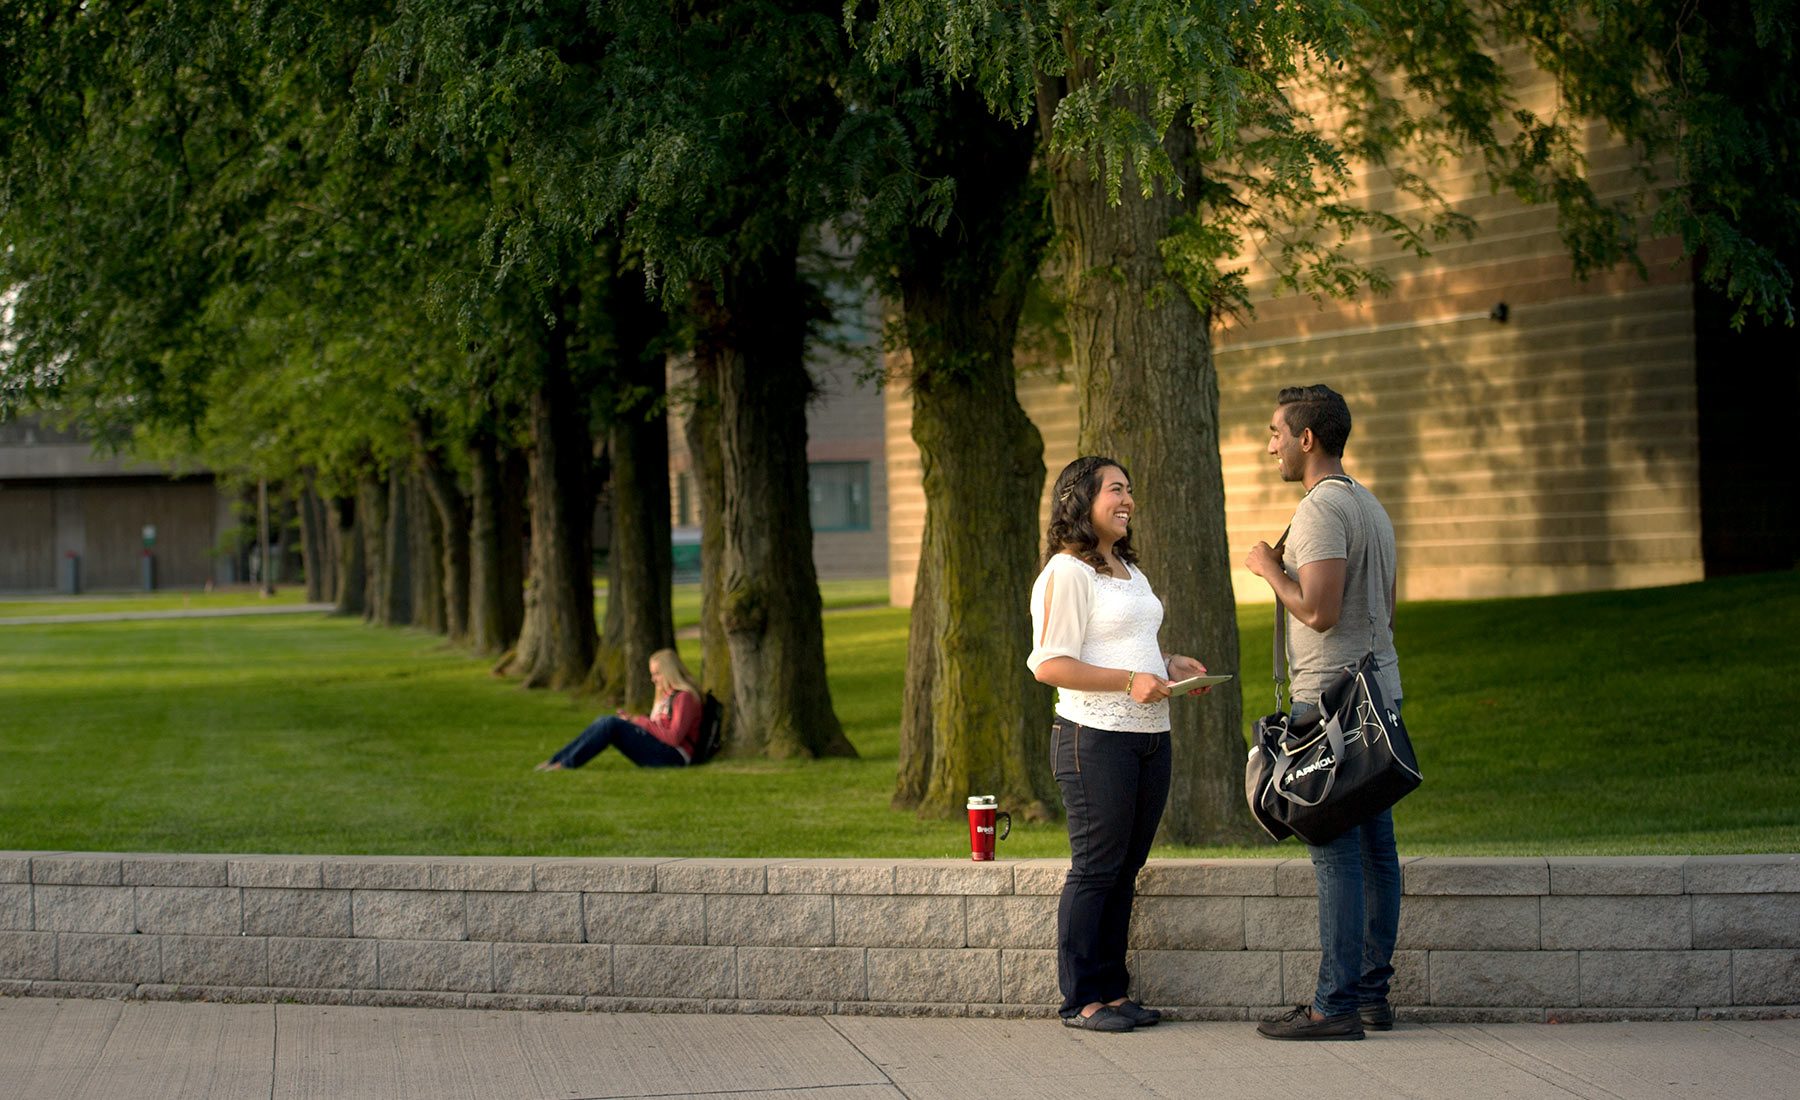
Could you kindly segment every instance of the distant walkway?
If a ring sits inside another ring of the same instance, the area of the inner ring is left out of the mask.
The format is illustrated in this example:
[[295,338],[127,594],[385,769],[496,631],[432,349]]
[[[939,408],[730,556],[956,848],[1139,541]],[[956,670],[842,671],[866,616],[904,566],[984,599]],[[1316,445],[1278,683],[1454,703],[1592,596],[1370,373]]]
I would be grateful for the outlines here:
[[1127,1035],[1088,1035],[1066,1029],[1053,1019],[1009,1020],[600,1013],[0,998],[0,1097],[62,1098],[424,1098],[717,1097],[810,1100],[1039,1100],[1047,1096],[1444,1098],[1794,1097],[1800,1076],[1800,1020],[1564,1024],[1410,1024],[1351,1043],[1280,1043],[1259,1039],[1249,1023],[1167,1023]]
[[11,617],[0,618],[0,626],[45,625],[75,623],[227,617],[329,612],[335,609],[334,603],[280,604],[279,605],[107,612]]

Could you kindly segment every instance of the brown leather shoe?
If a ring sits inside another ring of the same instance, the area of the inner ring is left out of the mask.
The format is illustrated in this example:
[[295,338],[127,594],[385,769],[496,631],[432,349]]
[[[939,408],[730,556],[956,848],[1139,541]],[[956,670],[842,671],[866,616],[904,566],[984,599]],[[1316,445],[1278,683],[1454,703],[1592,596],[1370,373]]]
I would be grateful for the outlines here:
[[1312,1019],[1310,1006],[1300,1005],[1282,1015],[1265,1019],[1258,1025],[1257,1032],[1266,1038],[1281,1040],[1360,1040],[1365,1037],[1362,1024],[1355,1012],[1340,1014],[1316,1021]]
[[1395,1023],[1394,1013],[1388,1002],[1384,1001],[1360,1005],[1357,1014],[1364,1029],[1368,1031],[1392,1031]]

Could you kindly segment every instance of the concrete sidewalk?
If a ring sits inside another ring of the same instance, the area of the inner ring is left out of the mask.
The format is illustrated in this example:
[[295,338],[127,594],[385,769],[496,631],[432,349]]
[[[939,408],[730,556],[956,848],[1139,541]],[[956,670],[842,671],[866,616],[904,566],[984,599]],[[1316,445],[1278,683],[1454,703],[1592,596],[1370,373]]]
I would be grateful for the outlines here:
[[1077,1034],[1052,1020],[904,1019],[870,1017],[695,1016],[0,998],[0,1097],[71,1098],[548,1098],[711,1096],[863,1100],[892,1097],[991,1100],[1050,1097],[1329,1097],[1333,1100],[1458,1097],[1800,1097],[1800,1020],[1578,1024],[1408,1024],[1358,1043],[1274,1043],[1258,1038],[1248,1023],[1170,1023],[1122,1036]]
[[332,612],[336,605],[331,603],[304,603],[263,606],[255,605],[232,607],[168,609],[135,611],[89,612],[36,616],[19,616],[0,618],[0,626],[47,625],[82,623],[257,616]]

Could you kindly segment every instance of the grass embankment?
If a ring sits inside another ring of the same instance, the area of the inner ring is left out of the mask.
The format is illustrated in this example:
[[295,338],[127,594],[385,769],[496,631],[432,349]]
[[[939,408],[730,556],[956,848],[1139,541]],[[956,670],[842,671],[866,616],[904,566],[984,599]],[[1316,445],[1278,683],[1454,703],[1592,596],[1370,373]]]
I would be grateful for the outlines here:
[[[81,850],[596,855],[965,856],[965,826],[889,811],[906,638],[905,610],[839,610],[826,617],[832,696],[861,759],[806,763],[720,762],[687,771],[639,771],[611,752],[576,773],[538,774],[529,769],[590,719],[589,705],[561,695],[520,691],[432,636],[315,616],[0,627],[0,848]],[[1800,639],[1800,573],[1650,590],[1524,600],[1403,605],[1399,623],[1408,712],[1428,781],[1399,811],[1401,848],[1412,855],[1800,851],[1800,763],[1793,758]],[[1268,608],[1242,608],[1242,661],[1208,663],[1243,673],[1247,717],[1267,710]],[[1017,824],[1003,855],[1066,855],[1061,826]],[[864,603],[869,594],[827,586],[827,605]],[[1226,853],[1297,855],[1293,843]],[[1220,853],[1163,847],[1158,856]]]

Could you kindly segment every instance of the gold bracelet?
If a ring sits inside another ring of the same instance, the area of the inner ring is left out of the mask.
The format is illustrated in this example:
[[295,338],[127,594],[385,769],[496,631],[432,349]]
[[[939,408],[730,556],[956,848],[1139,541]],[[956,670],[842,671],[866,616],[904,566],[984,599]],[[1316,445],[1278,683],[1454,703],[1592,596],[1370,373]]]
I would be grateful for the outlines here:
[[1125,690],[1128,696],[1131,692],[1136,673],[1134,669],[1133,671],[1128,671],[1127,681]]

